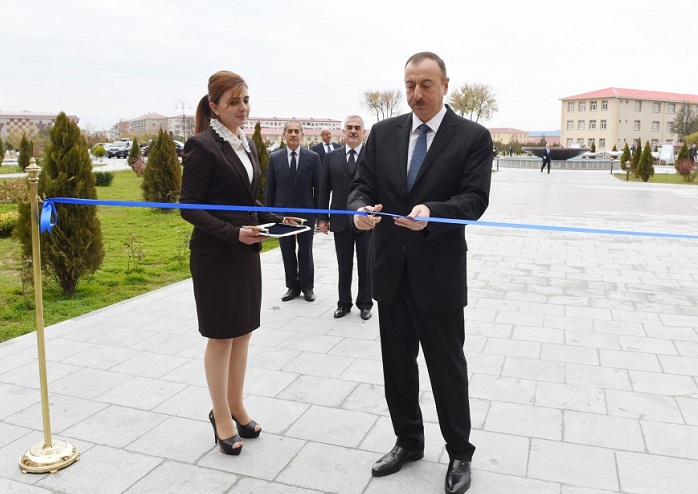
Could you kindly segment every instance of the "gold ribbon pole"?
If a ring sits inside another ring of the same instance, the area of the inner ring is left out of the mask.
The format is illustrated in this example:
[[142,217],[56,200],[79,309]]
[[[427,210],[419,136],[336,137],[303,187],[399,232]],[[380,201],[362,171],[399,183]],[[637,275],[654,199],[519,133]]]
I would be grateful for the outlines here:
[[46,365],[42,289],[39,229],[38,186],[40,168],[32,157],[31,163],[27,168],[30,189],[32,249],[37,337],[39,372],[44,433],[44,441],[30,449],[19,458],[19,466],[23,473],[53,473],[72,464],[79,459],[79,452],[77,447],[65,441],[53,441],[51,437],[49,405]]

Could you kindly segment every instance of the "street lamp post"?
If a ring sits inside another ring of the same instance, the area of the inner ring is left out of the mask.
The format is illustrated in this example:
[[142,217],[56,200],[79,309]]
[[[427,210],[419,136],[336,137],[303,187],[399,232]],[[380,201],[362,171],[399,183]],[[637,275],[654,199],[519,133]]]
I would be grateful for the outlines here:
[[186,132],[186,120],[185,109],[188,108],[190,109],[191,107],[189,100],[181,100],[177,99],[179,100],[175,100],[175,109],[181,108],[182,114],[182,137],[186,140],[187,137]]

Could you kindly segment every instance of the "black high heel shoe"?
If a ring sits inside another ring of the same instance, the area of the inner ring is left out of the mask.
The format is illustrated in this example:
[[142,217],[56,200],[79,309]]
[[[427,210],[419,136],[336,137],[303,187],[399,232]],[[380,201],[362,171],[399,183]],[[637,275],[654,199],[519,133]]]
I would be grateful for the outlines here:
[[258,424],[252,419],[246,426],[239,423],[235,417],[231,415],[231,416],[235,423],[239,434],[243,438],[257,438],[260,434],[262,430],[255,430]]
[[209,414],[209,418],[213,428],[214,434],[214,440],[218,445],[221,452],[228,455],[239,455],[242,449],[243,445],[241,445],[236,448],[235,449],[234,444],[242,441],[240,436],[241,435],[237,434],[230,438],[226,439],[221,439],[218,437],[213,410]]

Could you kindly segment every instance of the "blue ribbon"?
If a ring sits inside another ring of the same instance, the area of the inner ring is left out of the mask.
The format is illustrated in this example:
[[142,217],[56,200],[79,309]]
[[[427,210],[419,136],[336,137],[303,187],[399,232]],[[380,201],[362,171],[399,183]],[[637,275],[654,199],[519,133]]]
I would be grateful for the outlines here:
[[[405,218],[405,216],[384,212],[369,212],[342,210],[303,208],[294,208],[201,204],[192,204],[118,201],[100,200],[59,197],[44,200],[41,212],[40,227],[40,232],[49,231],[58,221],[55,203],[67,204],[116,206],[123,207],[143,207],[167,209],[215,210],[257,212],[283,213],[365,215],[377,215],[398,218]],[[439,223],[482,226],[501,228],[535,230],[597,234],[698,240],[698,235],[635,231],[596,229],[574,227],[511,223],[432,217],[417,217],[413,220]]]

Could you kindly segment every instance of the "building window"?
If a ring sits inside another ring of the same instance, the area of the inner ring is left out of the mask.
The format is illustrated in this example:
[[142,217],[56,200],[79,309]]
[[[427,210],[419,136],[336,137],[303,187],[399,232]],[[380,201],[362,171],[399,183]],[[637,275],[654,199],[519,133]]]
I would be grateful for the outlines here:
[[579,120],[578,123],[578,130],[585,130],[585,121],[583,120]]
[[606,130],[607,126],[607,121],[605,120],[601,120],[600,123],[600,130]]
[[656,113],[660,113],[661,109],[661,103],[656,102],[654,103],[653,104],[653,112]]
[[597,101],[591,101],[590,104],[590,111],[597,111]]
[[573,120],[569,120],[568,122],[567,120],[567,130],[574,130],[574,122]]
[[672,114],[676,113],[675,112],[675,104],[668,104],[667,107],[667,113]]
[[589,138],[588,141],[589,148],[590,147],[594,146],[595,149],[595,139],[596,138]]
[[652,139],[651,142],[651,147],[652,149],[656,149],[658,145],[658,140],[656,139]]
[[578,138],[577,143],[581,146],[583,147],[584,145],[584,138]]
[[635,120],[634,123],[634,131],[639,131],[640,129],[640,120]]
[[573,140],[572,138],[568,138],[566,142],[566,146],[569,147],[571,147],[573,144]]
[[579,102],[578,105],[578,109],[580,112],[585,111],[586,111],[586,102]]
[[642,111],[642,101],[635,101],[635,111],[638,112]]
[[589,130],[595,130],[596,128],[596,120],[590,120],[589,123]]
[[608,110],[608,101],[606,100],[602,100],[601,104],[601,108],[603,112],[604,111]]
[[673,133],[673,121],[669,122],[667,122],[666,127],[666,131],[672,133]]
[[652,124],[652,131],[654,132],[658,132],[660,127],[660,122],[658,121],[653,121]]
[[600,138],[599,141],[599,147],[600,149],[604,149],[606,146],[606,139],[604,138]]
[[567,105],[567,111],[570,112],[574,112],[574,106],[575,106],[573,102],[569,102]]

